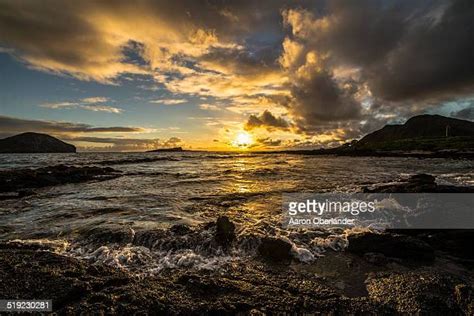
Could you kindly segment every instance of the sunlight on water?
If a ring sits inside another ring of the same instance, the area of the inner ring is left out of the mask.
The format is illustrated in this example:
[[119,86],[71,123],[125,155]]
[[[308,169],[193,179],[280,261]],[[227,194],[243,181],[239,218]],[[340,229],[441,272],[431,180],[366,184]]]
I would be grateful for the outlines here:
[[[37,189],[35,195],[24,199],[2,201],[0,205],[0,239],[15,239],[68,240],[73,255],[124,264],[117,258],[125,256],[136,258],[153,258],[149,269],[158,269],[163,266],[194,262],[205,267],[213,266],[222,260],[228,263],[229,258],[217,258],[214,253],[204,261],[201,246],[179,248],[175,254],[161,253],[159,249],[154,252],[130,245],[125,248],[114,246],[115,240],[135,240],[137,234],[151,234],[147,242],[155,243],[162,239],[153,235],[157,230],[179,224],[194,226],[213,221],[220,215],[227,215],[237,224],[240,237],[239,251],[248,251],[255,246],[254,236],[279,236],[294,243],[294,253],[303,259],[312,258],[328,247],[343,247],[344,233],[325,232],[323,238],[313,236],[312,245],[308,244],[294,233],[281,228],[281,200],[283,192],[356,192],[366,185],[391,181],[412,174],[435,170],[439,183],[464,184],[474,183],[473,161],[447,161],[440,159],[425,159],[421,165],[419,160],[408,158],[367,158],[288,155],[224,154],[201,153],[123,154],[118,153],[90,154],[83,153],[70,155],[1,155],[0,168],[34,168],[57,164],[110,166],[123,172],[123,176],[107,181],[96,181]],[[204,230],[199,234],[203,240],[209,240],[208,232]]]

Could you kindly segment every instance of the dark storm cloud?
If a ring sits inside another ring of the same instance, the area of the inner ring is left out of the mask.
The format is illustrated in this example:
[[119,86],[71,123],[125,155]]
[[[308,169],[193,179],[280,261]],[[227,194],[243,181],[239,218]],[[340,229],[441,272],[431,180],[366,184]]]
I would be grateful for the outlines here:
[[397,44],[384,61],[375,63],[368,68],[365,75],[374,93],[386,99],[399,100],[410,98],[425,97],[433,95],[442,95],[446,93],[468,92],[472,93],[474,82],[474,2],[467,0],[452,1],[437,22],[425,17],[414,20]]
[[360,104],[355,101],[353,97],[355,86],[348,84],[344,88],[338,85],[332,76],[326,72],[322,71],[318,72],[314,72],[310,77],[300,81],[298,85],[294,85],[291,90],[293,98],[290,109],[294,116],[307,123],[316,125],[325,122],[352,120],[360,117]]
[[445,93],[456,93],[466,88],[472,88],[474,81],[474,2],[467,0],[439,1],[375,1],[371,0],[351,1],[329,1],[325,17],[328,24],[319,28],[315,38],[307,38],[309,45],[317,45],[316,50],[329,53],[333,66],[349,65],[361,68],[363,79],[367,81],[372,91],[376,96],[389,100],[399,100],[437,95]]
[[281,130],[286,130],[291,126],[286,120],[281,117],[277,117],[267,110],[265,110],[260,116],[254,115],[250,115],[245,125],[245,129],[250,130],[261,127],[270,130],[280,129]]
[[[354,138],[397,117],[408,117],[439,106],[441,102],[474,93],[474,2],[470,0],[439,1],[435,0],[402,1],[388,0],[276,1],[150,1],[62,1],[58,0],[32,1],[5,0],[0,2],[0,46],[32,67],[48,71],[75,76],[80,79],[112,83],[123,73],[148,74],[173,93],[198,94],[203,90],[207,96],[236,99],[241,95],[289,98],[283,103],[292,122],[273,115],[271,105],[260,115],[250,115],[245,127],[290,130],[310,134],[336,133]],[[134,54],[139,55],[141,63],[129,59]],[[71,128],[85,129],[94,127],[79,125]]]
[[200,61],[206,63],[213,65],[220,70],[228,71],[236,75],[259,75],[263,72],[274,71],[280,67],[277,62],[279,51],[268,47],[266,47],[255,51],[252,51],[239,49],[211,48],[208,53],[207,53],[200,58]]
[[96,127],[86,124],[66,122],[49,121],[39,120],[33,120],[23,119],[5,116],[0,116],[0,132],[5,134],[9,133],[10,135],[18,133],[30,131],[57,134],[82,133],[105,132],[143,132],[144,128],[132,127],[122,127],[118,126],[114,127]]
[[[411,116],[430,107],[437,106],[443,101],[474,93],[474,2],[467,0],[439,1],[385,1],[371,0],[349,1],[336,0],[326,2],[325,9],[313,11],[302,8],[293,8],[283,11],[284,24],[291,30],[284,43],[284,51],[280,60],[291,76],[291,94],[294,100],[289,103],[289,111],[296,119],[298,127],[302,130],[320,132],[320,128],[340,127],[344,121],[350,121],[348,134],[354,134],[359,127],[359,134],[369,126],[379,126],[381,121],[389,121],[390,114]],[[375,107],[364,109],[361,105],[366,90],[366,96]],[[352,87],[347,91],[347,81]]]

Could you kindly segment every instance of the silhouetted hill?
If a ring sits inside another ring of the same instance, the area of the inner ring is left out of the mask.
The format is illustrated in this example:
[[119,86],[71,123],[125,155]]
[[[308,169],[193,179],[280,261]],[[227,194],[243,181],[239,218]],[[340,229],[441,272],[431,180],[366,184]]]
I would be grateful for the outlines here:
[[421,115],[410,118],[404,125],[387,125],[381,129],[367,135],[358,141],[354,140],[336,148],[307,150],[297,150],[269,151],[264,153],[285,153],[311,155],[332,155],[355,156],[370,156],[415,157],[425,158],[430,157],[453,158],[461,158],[474,159],[474,122],[437,115]]
[[161,148],[153,150],[147,151],[148,152],[179,152],[183,151],[182,147],[176,147],[172,148]]
[[420,115],[410,118],[404,125],[387,125],[381,129],[367,135],[360,140],[357,144],[357,146],[365,145],[384,142],[390,142],[409,139],[430,139],[446,137],[474,137],[474,122],[437,115]]
[[76,147],[70,144],[64,142],[56,138],[46,134],[27,132],[0,140],[0,153],[72,153],[76,152]]

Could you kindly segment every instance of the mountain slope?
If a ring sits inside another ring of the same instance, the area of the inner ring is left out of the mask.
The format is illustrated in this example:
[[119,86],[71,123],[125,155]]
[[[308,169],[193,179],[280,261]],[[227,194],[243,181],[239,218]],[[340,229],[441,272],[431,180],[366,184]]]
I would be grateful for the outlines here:
[[56,138],[46,134],[27,132],[0,140],[0,153],[71,153],[76,152],[76,147],[70,144],[64,142]]
[[[404,125],[387,125],[381,129],[367,135],[360,140],[357,144],[359,146],[385,142],[390,142],[411,139],[428,139],[458,137],[474,137],[474,122],[441,116],[439,115],[420,115],[410,118]],[[449,137],[445,137],[447,132]]]

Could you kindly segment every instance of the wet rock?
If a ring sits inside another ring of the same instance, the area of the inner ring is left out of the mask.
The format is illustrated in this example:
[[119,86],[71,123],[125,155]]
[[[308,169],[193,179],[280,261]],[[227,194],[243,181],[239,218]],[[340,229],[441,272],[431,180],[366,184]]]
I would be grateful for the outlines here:
[[426,174],[418,174],[412,176],[404,181],[398,183],[392,184],[386,184],[373,187],[367,187],[363,188],[363,193],[470,193],[474,192],[474,187],[466,187],[446,185],[440,185],[436,184],[434,176]]
[[170,229],[171,232],[177,235],[181,235],[180,236],[188,234],[192,232],[191,228],[189,226],[182,224],[175,224],[177,225],[173,225]]
[[474,259],[474,249],[473,245],[474,235],[474,230],[436,230],[428,234],[426,232],[424,240],[425,240],[436,249],[438,249],[460,258],[470,259]]
[[81,260],[36,248],[0,243],[0,297],[17,298],[43,298],[45,293],[53,302],[53,311],[58,314],[115,314],[138,315],[156,314],[177,315],[223,314],[227,315],[242,314],[294,314],[371,315],[444,313],[448,315],[455,314],[472,314],[472,287],[462,280],[429,271],[374,274],[367,280],[367,292],[361,297],[347,297],[314,273],[302,273],[284,266],[264,264],[258,261],[236,262],[218,271],[192,271],[188,269],[174,269],[145,277],[134,276],[123,270]]
[[231,222],[227,216],[221,216],[217,219],[216,224],[216,229],[215,238],[217,242],[223,245],[227,245],[235,239],[235,225]]
[[91,166],[81,167],[61,165],[52,166],[35,169],[19,169],[0,171],[0,192],[20,192],[19,197],[25,196],[29,191],[28,189],[45,187],[69,183],[76,183],[94,180],[105,180],[114,178],[120,176],[120,172],[112,168],[108,167],[104,168]]
[[[394,308],[399,313],[405,314],[440,315],[464,315],[463,309],[467,305],[460,304],[456,298],[456,286],[458,281],[451,276],[447,276],[431,271],[414,271],[402,273],[383,273],[372,275],[367,281],[367,288],[369,296],[372,300],[385,306]],[[461,294],[462,297],[461,302],[465,302],[465,296]]]
[[155,229],[157,230],[147,230],[137,231],[134,236],[133,244],[137,246],[143,246],[152,249],[156,248],[155,247],[159,242],[161,240],[168,238],[170,238],[170,234],[165,230],[159,229]]
[[474,260],[474,247],[472,247],[472,242],[474,239],[474,230],[467,230],[455,229],[451,230],[429,229],[391,229],[390,232],[414,237],[422,240],[429,244],[433,249],[441,251],[451,256],[469,260],[467,262]]
[[411,176],[408,180],[408,182],[412,183],[427,184],[434,184],[435,182],[435,177],[431,175],[427,174],[418,174]]
[[465,284],[458,284],[457,286],[456,284],[454,291],[455,299],[461,310],[467,315],[474,315],[474,290],[472,287]]
[[291,260],[291,244],[284,240],[272,237],[263,237],[260,244],[258,247],[258,253],[266,259],[273,261],[284,261]]
[[384,255],[380,253],[368,252],[369,253],[365,253],[363,257],[368,262],[375,265],[380,266],[386,265],[389,261],[389,259]]
[[394,257],[410,261],[425,262],[431,262],[435,259],[434,250],[427,243],[413,237],[386,233],[381,234],[366,232],[368,233],[362,233],[350,235],[348,237],[349,244],[347,249],[349,252],[361,255],[368,253],[374,252],[382,254],[388,257]]
[[135,233],[131,228],[106,228],[102,227],[100,228],[94,228],[81,232],[83,240],[80,242],[83,244],[93,244],[98,246],[112,244],[119,244],[123,245],[133,242]]

